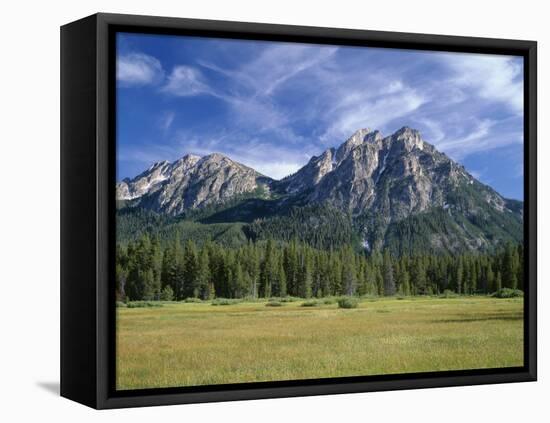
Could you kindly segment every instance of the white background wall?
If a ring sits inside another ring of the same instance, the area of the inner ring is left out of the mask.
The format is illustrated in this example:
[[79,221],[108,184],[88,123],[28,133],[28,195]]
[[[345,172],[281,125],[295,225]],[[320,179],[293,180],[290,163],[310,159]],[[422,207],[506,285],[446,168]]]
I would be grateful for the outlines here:
[[[143,421],[167,422],[172,420],[233,422],[327,421],[488,422],[549,421],[549,367],[543,353],[548,351],[549,337],[541,332],[549,327],[548,273],[549,247],[542,240],[549,240],[548,214],[550,205],[545,183],[550,183],[550,150],[547,138],[549,133],[550,33],[543,0],[499,1],[464,0],[449,2],[438,0],[391,1],[387,0],[373,2],[340,0],[330,2],[289,0],[265,1],[228,0],[174,1],[161,0],[5,1],[2,8],[0,64],[0,174],[1,188],[0,226],[0,420],[7,422],[42,420],[49,421]],[[539,44],[539,330],[539,383],[530,383],[254,401],[96,412],[56,396],[59,377],[59,49],[59,26],[97,11],[292,24],[537,40]]]

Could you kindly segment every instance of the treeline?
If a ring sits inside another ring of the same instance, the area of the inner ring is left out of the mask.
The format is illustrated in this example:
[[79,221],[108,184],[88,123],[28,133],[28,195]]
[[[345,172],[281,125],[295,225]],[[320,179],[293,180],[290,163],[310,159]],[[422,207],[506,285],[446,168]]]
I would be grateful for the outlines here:
[[116,246],[116,278],[117,300],[180,300],[192,297],[203,299],[221,298],[261,298],[293,296],[306,298],[345,295],[429,295],[451,290],[459,294],[488,294],[503,288],[523,289],[523,248],[510,244],[493,255],[473,254],[456,255],[423,255],[392,257],[387,250],[384,254],[374,253],[370,256],[356,253],[350,245],[329,251],[316,249],[298,241],[276,242],[270,239],[264,242],[251,242],[239,248],[230,248],[208,241],[199,248],[192,239],[182,243],[178,237],[164,248],[158,239],[145,236],[124,246]]
[[284,242],[295,240],[319,249],[339,248],[348,245],[354,245],[358,247],[360,243],[354,231],[351,216],[327,204],[319,205],[315,204],[301,207],[291,207],[287,212],[267,218],[255,219],[247,228],[248,237],[255,241],[272,239]]

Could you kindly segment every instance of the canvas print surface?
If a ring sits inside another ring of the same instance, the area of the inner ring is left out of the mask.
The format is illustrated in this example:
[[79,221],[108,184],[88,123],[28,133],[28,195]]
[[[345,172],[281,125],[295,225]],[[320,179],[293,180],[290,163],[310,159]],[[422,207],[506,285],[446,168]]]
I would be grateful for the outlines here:
[[126,33],[116,34],[116,276],[116,390],[126,390],[479,369],[519,367],[524,364],[523,243],[523,86],[524,70],[522,57]]

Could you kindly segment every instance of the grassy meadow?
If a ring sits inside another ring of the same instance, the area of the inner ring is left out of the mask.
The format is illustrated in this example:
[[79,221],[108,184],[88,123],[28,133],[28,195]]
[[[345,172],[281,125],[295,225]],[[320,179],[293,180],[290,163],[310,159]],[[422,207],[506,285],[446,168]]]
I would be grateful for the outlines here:
[[304,307],[301,301],[285,303],[277,307],[267,307],[265,302],[244,302],[236,304],[214,306],[209,302],[195,303],[173,302],[163,303],[161,307],[131,308],[117,307],[117,390],[133,389],[333,377],[523,366],[523,298],[504,299],[471,296],[455,298],[418,297],[363,299],[356,309],[340,309],[336,303]]

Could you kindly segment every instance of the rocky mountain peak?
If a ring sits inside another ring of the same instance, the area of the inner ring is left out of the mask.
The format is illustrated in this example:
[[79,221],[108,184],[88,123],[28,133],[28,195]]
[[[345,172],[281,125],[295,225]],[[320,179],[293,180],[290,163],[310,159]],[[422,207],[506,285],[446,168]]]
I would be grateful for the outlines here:
[[252,192],[261,185],[269,185],[272,181],[249,167],[242,165],[219,153],[213,153],[202,157],[190,154],[186,155],[172,163],[164,162],[155,163],[144,172],[133,179],[126,179],[117,184],[117,200],[130,200],[143,207],[159,212],[175,215],[179,214],[186,210],[225,201],[237,195]]
[[371,130],[367,128],[363,128],[358,130],[339,147],[336,151],[334,158],[336,162],[340,162],[346,158],[350,151],[351,151],[356,147],[362,144],[371,133]]
[[419,131],[406,126],[396,131],[392,136],[392,141],[402,142],[407,149],[409,151],[415,147],[422,150],[424,146],[424,142]]

